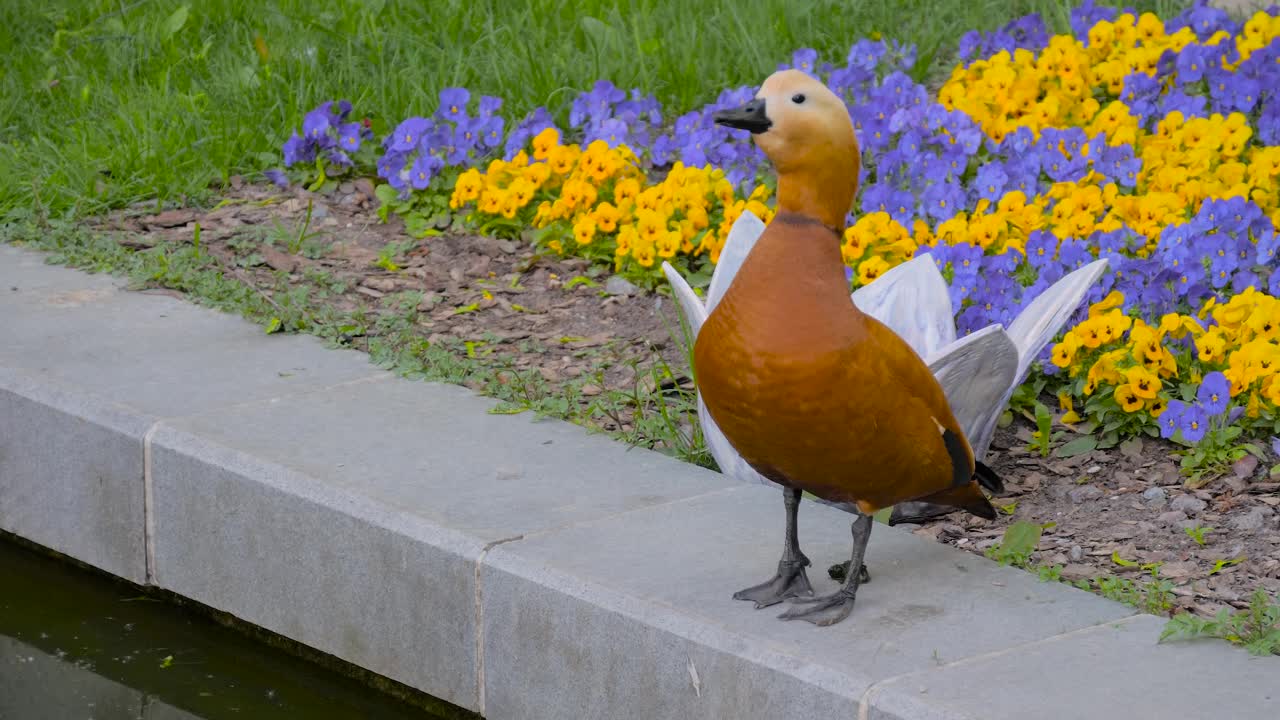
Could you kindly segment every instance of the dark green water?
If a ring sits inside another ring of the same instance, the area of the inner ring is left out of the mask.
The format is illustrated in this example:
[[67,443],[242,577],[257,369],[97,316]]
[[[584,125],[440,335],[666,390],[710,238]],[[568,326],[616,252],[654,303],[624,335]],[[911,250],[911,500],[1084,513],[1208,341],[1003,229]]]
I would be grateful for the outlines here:
[[136,589],[0,539],[0,720],[150,720],[194,718],[346,719],[351,718],[441,720],[457,714],[434,714],[374,690],[355,680],[263,644],[202,615],[158,599],[140,597]]

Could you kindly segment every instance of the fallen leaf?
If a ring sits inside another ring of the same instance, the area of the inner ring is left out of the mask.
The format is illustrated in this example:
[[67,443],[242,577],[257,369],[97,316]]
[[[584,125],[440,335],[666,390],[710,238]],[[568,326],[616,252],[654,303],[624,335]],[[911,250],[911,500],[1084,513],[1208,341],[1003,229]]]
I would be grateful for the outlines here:
[[1159,567],[1158,573],[1160,577],[1177,580],[1190,577],[1196,573],[1198,568],[1194,562],[1188,561],[1182,561],[1180,562],[1166,562]]
[[1259,461],[1257,457],[1251,454],[1247,454],[1232,464],[1233,473],[1239,478],[1243,479],[1251,477],[1257,468]]
[[1134,437],[1120,443],[1119,448],[1121,454],[1127,457],[1135,459],[1140,458],[1143,448],[1143,439],[1140,437]]
[[176,209],[162,212],[153,216],[142,218],[141,221],[144,226],[155,228],[168,228],[182,226],[195,219],[196,215],[195,211],[189,210]]
[[261,255],[268,266],[275,270],[290,273],[295,271],[299,264],[299,259],[294,256],[268,245],[263,245],[257,250]]

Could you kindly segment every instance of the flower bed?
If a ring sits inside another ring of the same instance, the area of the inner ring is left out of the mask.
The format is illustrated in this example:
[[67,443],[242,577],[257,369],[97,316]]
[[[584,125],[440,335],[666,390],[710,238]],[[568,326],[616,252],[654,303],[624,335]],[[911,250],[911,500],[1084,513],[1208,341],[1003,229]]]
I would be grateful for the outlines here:
[[[915,50],[887,41],[858,40],[841,66],[821,61],[813,50],[799,49],[788,64],[814,74],[846,98],[865,155],[857,204],[842,249],[853,288],[919,252],[929,252],[949,283],[960,333],[1011,319],[1022,305],[1070,270],[1104,256],[1113,270],[1090,294],[1062,341],[1046,349],[1029,382],[1058,394],[1062,421],[1095,435],[1094,446],[1107,447],[1136,434],[1161,435],[1193,447],[1183,464],[1196,477],[1262,449],[1237,443],[1238,436],[1280,433],[1280,300],[1280,272],[1274,272],[1280,200],[1280,10],[1260,11],[1242,24],[1200,3],[1174,18],[1139,17],[1086,3],[1071,11],[1072,34],[1050,36],[1037,16],[1024,17],[993,33],[967,33],[960,41],[961,61],[935,97],[909,77]],[[287,166],[305,165],[319,186],[336,174],[359,171],[378,175],[382,213],[401,214],[410,233],[421,238],[453,226],[534,241],[549,252],[586,257],[648,288],[660,284],[660,260],[669,260],[698,286],[707,281],[729,226],[747,208],[767,221],[771,214],[771,175],[746,132],[714,126],[711,114],[751,97],[751,86],[725,90],[715,102],[667,121],[655,99],[602,82],[576,98],[563,130],[543,108],[511,125],[501,114],[502,100],[456,88],[443,90],[434,116],[409,118],[386,131],[379,149],[369,123],[348,122],[349,104],[326,104],[311,112],[285,150]]]

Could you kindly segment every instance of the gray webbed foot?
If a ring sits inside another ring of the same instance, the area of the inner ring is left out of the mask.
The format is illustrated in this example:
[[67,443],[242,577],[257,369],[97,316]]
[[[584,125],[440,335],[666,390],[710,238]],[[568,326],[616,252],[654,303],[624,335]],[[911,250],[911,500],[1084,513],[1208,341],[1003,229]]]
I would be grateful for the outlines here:
[[807,558],[796,560],[781,560],[777,572],[773,578],[763,583],[739,591],[733,594],[734,599],[755,601],[757,610],[778,603],[785,599],[813,595],[813,590],[804,568],[810,564]]
[[[871,516],[860,514],[851,526],[853,541],[851,557],[847,568],[859,567],[859,573],[850,573],[846,570],[846,576],[840,588],[831,594],[817,597],[792,599],[794,606],[778,616],[782,620],[802,619],[819,626],[829,626],[844,620],[852,611],[855,601],[856,594],[864,577],[868,576],[863,560],[873,523]],[[830,570],[835,570],[841,566],[833,566]]]
[[831,594],[813,598],[795,599],[793,607],[777,616],[784,620],[802,619],[819,626],[828,626],[839,622],[847,617],[851,612],[855,603],[856,585],[854,586],[843,586]]

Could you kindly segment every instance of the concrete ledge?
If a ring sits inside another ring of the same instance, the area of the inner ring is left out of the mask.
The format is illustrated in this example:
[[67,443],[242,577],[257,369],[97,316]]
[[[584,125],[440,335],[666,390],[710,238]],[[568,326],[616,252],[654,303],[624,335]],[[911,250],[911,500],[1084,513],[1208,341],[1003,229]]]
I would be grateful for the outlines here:
[[[116,281],[47,266],[33,252],[0,246],[0,251],[0,434],[0,527],[139,583],[153,583],[492,718],[955,718],[1220,716],[1244,719],[1275,717],[1279,658],[1255,658],[1217,641],[1155,645],[1162,619],[881,525],[873,533],[867,560],[873,576],[850,619],[828,629],[778,621],[779,606],[758,611],[730,594],[772,573],[781,544],[781,494],[624,445],[561,422],[486,413],[493,403],[458,387],[402,380],[375,369],[358,353],[325,349],[312,339],[268,337],[247,323],[167,298],[123,292]],[[815,564],[810,576],[820,593],[833,587],[824,569],[848,553],[848,515],[808,502],[799,515],[802,545]]]
[[146,583],[143,438],[153,421],[145,416],[46,379],[39,380],[0,365],[0,527],[136,583]]
[[477,703],[475,571],[484,543],[367,499],[181,431],[161,427],[151,442],[154,508],[155,584],[453,703],[471,708]]

